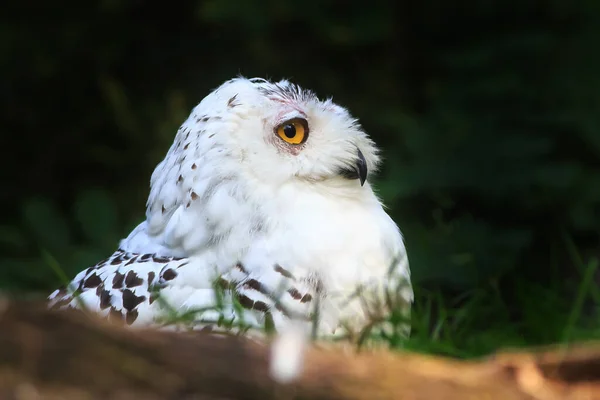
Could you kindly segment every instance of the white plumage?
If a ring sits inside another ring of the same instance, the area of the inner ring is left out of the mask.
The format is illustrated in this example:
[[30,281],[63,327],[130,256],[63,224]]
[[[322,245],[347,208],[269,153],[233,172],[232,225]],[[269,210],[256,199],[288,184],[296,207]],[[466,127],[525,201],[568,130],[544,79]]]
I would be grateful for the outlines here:
[[[320,101],[314,94],[287,81],[272,83],[262,79],[237,78],[226,82],[203,99],[180,128],[168,153],[152,174],[145,220],[120,243],[119,250],[108,259],[78,274],[71,283],[74,293],[66,287],[56,291],[50,297],[52,307],[81,307],[136,325],[160,324],[167,310],[183,313],[194,310],[192,324],[195,328],[216,329],[229,321],[272,326],[279,330],[292,320],[306,321],[308,327],[317,318],[319,335],[340,334],[342,325],[357,333],[390,307],[390,299],[408,312],[412,298],[407,257],[400,232],[371,189],[367,178],[376,168],[379,160],[374,144],[347,111],[330,100]],[[215,295],[215,283],[224,290],[222,298]],[[245,312],[239,313],[234,304],[240,304]]]

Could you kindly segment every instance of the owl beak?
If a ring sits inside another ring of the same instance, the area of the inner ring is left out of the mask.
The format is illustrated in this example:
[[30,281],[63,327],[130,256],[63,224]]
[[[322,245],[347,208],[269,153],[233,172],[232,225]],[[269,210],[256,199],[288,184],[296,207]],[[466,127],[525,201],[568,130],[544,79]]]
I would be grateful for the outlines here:
[[358,157],[356,162],[356,166],[361,185],[362,186],[363,186],[365,181],[366,181],[368,171],[367,167],[367,163],[365,158],[362,152],[358,149],[357,148],[357,153]]
[[340,175],[341,175],[347,179],[359,179],[362,187],[366,180],[368,172],[367,163],[365,158],[362,152],[357,148],[357,157],[355,163],[352,167],[345,168],[340,171]]

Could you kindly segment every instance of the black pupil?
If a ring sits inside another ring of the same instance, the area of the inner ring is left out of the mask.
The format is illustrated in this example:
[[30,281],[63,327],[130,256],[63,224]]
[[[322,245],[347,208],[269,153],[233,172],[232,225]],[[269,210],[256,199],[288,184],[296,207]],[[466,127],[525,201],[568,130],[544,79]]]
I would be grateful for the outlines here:
[[283,131],[286,137],[291,139],[295,137],[296,135],[296,130],[295,126],[291,124],[288,124],[283,127]]

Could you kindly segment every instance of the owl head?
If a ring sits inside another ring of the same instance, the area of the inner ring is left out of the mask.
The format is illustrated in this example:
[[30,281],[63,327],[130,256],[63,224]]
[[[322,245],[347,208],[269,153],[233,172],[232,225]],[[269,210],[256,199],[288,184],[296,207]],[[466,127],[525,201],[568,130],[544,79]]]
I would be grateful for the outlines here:
[[212,140],[228,153],[244,172],[261,181],[280,185],[290,181],[325,182],[344,186],[353,185],[360,188],[376,168],[378,163],[377,149],[372,141],[346,109],[337,105],[330,99],[322,101],[314,93],[286,80],[273,83],[263,79],[235,78],[224,83],[210,94],[193,110],[190,119],[202,124],[205,140]]

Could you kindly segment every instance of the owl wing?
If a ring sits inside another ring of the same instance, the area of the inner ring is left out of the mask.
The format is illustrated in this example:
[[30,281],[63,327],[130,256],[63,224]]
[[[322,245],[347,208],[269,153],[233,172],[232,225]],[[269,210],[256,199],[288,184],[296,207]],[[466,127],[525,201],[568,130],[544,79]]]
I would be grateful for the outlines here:
[[188,326],[193,328],[215,331],[270,326],[277,330],[293,319],[310,323],[319,289],[312,279],[297,279],[289,271],[278,265],[253,272],[249,271],[240,263],[233,265],[228,272],[219,276],[209,272],[205,265],[199,265],[202,260],[191,258],[163,257],[152,254],[138,254],[118,250],[111,257],[79,273],[69,286],[57,290],[49,296],[50,307],[55,309],[68,308],[83,309],[97,313],[113,321],[117,321],[136,326],[161,325]]
[[168,285],[175,275],[177,270],[189,262],[186,258],[166,257],[160,257],[153,254],[139,254],[127,252],[119,249],[107,259],[79,273],[68,286],[60,288],[49,296],[50,307],[54,309],[65,308],[72,308],[85,309],[99,314],[113,320],[124,320],[128,325],[148,323],[152,321],[155,313],[157,296],[156,289]]

